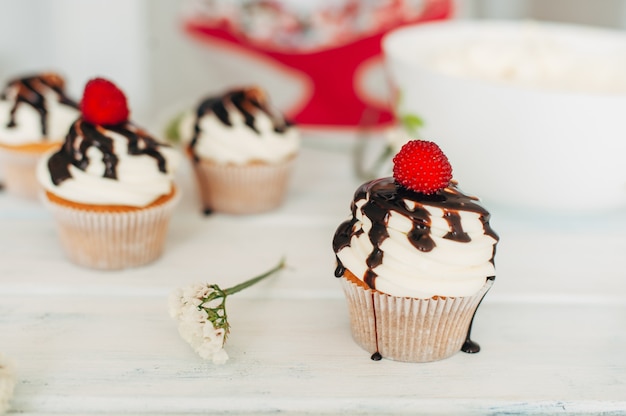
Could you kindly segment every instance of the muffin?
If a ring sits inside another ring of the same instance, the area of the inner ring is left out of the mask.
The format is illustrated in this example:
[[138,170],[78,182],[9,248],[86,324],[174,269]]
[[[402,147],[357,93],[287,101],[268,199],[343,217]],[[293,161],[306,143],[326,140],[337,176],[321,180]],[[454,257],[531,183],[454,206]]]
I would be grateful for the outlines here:
[[204,213],[220,212],[231,214],[253,214],[269,211],[281,205],[284,200],[299,147],[300,139],[298,129],[287,121],[270,103],[264,91],[256,86],[228,91],[224,94],[202,100],[195,111],[184,116],[179,125],[179,135],[185,146],[185,152],[192,164]]
[[13,194],[35,200],[40,189],[35,174],[37,161],[45,153],[60,146],[70,126],[79,116],[78,105],[71,99],[67,97],[64,91],[65,80],[57,73],[44,73],[10,81],[0,93],[0,170],[6,189]]
[[446,157],[434,142],[413,140],[405,144],[394,158],[393,176],[372,180],[361,185],[354,194],[350,217],[337,228],[333,240],[333,247],[337,261],[336,276],[341,279],[348,306],[352,335],[356,343],[371,354],[373,359],[385,358],[410,362],[427,362],[447,358],[459,351],[478,352],[479,346],[470,339],[471,326],[476,309],[495,279],[494,254],[499,238],[489,225],[490,215],[476,197],[465,195],[452,178],[452,170]]
[[44,189],[42,199],[55,218],[61,244],[68,258],[74,263],[91,268],[110,270],[140,266],[155,260],[162,254],[171,215],[180,196],[173,179],[181,158],[177,150],[156,140],[145,131],[128,120],[129,112],[124,94],[111,82],[102,78],[94,78],[86,84],[80,107],[82,112],[81,117],[73,123],[61,148],[44,156],[37,166],[37,177]]
[[0,353],[0,416],[10,409],[10,404],[16,384],[14,375],[13,364]]

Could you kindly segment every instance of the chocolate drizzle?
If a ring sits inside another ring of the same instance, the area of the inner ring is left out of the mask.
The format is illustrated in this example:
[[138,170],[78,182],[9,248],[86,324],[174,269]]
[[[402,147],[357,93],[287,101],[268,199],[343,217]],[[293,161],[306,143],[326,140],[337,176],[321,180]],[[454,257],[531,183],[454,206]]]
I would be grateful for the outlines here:
[[195,148],[201,131],[200,122],[203,117],[209,114],[214,114],[219,121],[226,127],[233,127],[228,107],[231,105],[243,116],[245,125],[259,135],[261,134],[256,125],[256,114],[260,112],[268,116],[272,122],[273,126],[273,130],[277,133],[285,133],[292,124],[284,120],[284,119],[278,112],[271,107],[263,91],[255,86],[250,88],[240,89],[231,91],[223,95],[208,98],[201,102],[196,111],[193,135],[189,145],[189,150],[193,156],[194,161],[198,162],[199,158],[195,153]]
[[107,135],[109,131],[114,132],[126,138],[128,142],[128,154],[135,155],[146,155],[152,157],[155,161],[159,170],[163,173],[167,172],[166,160],[159,151],[159,147],[167,145],[158,142],[142,130],[129,123],[123,123],[118,125],[105,127],[89,123],[78,119],[72,126],[61,149],[49,158],[48,165],[52,182],[57,185],[72,177],[68,166],[72,165],[82,170],[86,170],[90,163],[87,153],[90,147],[94,147],[100,150],[105,168],[102,176],[106,178],[117,179],[117,170],[118,158],[115,152],[113,139]]
[[[471,339],[471,333],[474,320],[477,311],[485,296],[487,292],[485,293],[479,302],[473,315],[469,325],[465,340],[461,348],[461,351],[471,354],[477,353],[481,350],[480,345]],[[495,280],[495,276],[491,276],[486,279],[491,280]]]
[[[373,225],[367,235],[373,247],[373,249],[366,261],[368,269],[363,279],[368,286],[375,288],[376,273],[372,270],[382,263],[384,255],[380,247],[388,236],[387,229],[390,212],[395,211],[411,219],[413,224],[407,235],[410,242],[418,251],[429,252],[434,249],[435,243],[430,234],[431,221],[430,214],[424,206],[426,205],[442,209],[450,230],[443,238],[465,243],[472,241],[470,237],[463,229],[460,215],[461,211],[477,212],[483,225],[485,234],[491,236],[497,241],[498,237],[489,224],[490,214],[479,204],[477,199],[464,194],[453,184],[431,195],[426,195],[409,190],[399,185],[390,177],[367,182],[357,189],[351,206],[352,216],[338,227],[333,240],[333,248],[336,253],[350,244],[352,237],[363,232],[362,227],[355,227],[358,221],[356,213],[358,202],[366,200],[360,209]],[[345,269],[338,259],[335,276],[341,277]]]
[[10,81],[0,95],[0,99],[5,100],[9,99],[9,92],[12,88],[17,90],[14,104],[10,111],[9,120],[6,126],[8,128],[13,128],[17,126],[15,117],[18,107],[22,104],[27,104],[34,108],[40,115],[41,129],[42,136],[46,138],[48,131],[48,109],[46,105],[46,99],[44,95],[47,89],[53,91],[56,95],[59,103],[78,109],[78,104],[66,96],[64,92],[64,81],[62,77],[54,73],[44,73],[44,74],[22,78]]

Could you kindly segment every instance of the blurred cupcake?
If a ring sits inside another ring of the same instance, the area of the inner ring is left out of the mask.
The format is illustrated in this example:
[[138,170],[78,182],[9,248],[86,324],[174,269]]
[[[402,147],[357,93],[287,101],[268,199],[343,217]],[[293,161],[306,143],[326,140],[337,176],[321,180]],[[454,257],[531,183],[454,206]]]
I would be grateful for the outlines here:
[[60,150],[50,153],[41,159],[37,171],[38,179],[45,189],[42,198],[54,215],[61,243],[69,259],[77,264],[98,269],[119,269],[144,265],[156,259],[162,254],[171,215],[180,197],[173,180],[181,156],[175,149],[154,139],[145,131],[128,121],[129,112],[124,94],[110,81],[97,77],[87,83],[80,106],[82,114],[72,125]]
[[284,200],[300,142],[299,131],[284,119],[278,111],[271,106],[265,93],[257,87],[232,90],[222,95],[204,99],[194,112],[183,117],[179,125],[179,135],[184,144],[186,153],[192,163],[205,215],[214,211],[232,214],[250,214],[264,212],[277,208]]
[[0,94],[0,170],[6,189],[13,194],[29,198],[36,198],[40,188],[35,176],[37,160],[45,153],[60,146],[70,126],[79,116],[78,105],[64,94],[64,79],[59,75],[52,72],[11,80]]
[[15,387],[16,382],[14,373],[13,364],[0,353],[0,415],[2,415],[9,410]]
[[415,140],[404,145],[394,159],[394,176],[373,180],[360,186],[354,195],[351,216],[338,227],[333,239],[333,246],[337,260],[336,276],[341,278],[348,305],[352,334],[355,341],[372,355],[373,359],[387,358],[400,361],[425,362],[443,359],[459,351],[476,352],[480,349],[470,338],[471,325],[477,308],[495,279],[494,256],[498,237],[489,224],[490,215],[475,197],[464,195],[452,180],[452,170],[446,157],[434,142]]

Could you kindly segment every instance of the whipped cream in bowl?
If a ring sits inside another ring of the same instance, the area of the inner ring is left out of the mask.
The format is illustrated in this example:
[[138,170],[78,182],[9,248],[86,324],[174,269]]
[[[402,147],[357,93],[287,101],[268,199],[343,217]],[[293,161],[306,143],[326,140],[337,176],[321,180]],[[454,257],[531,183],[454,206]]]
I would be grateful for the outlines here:
[[590,39],[588,44],[577,44],[563,35],[555,32],[537,22],[528,21],[522,23],[516,31],[485,31],[431,52],[427,65],[434,71],[457,77],[480,80],[520,87],[586,93],[626,94],[626,56],[607,51],[601,46],[595,46]]

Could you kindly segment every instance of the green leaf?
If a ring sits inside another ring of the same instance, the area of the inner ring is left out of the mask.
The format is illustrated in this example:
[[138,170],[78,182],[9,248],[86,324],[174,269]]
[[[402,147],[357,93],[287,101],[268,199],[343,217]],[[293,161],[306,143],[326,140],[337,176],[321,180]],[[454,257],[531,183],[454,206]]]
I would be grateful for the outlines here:
[[179,143],[181,139],[179,132],[179,127],[182,120],[186,114],[185,112],[181,112],[169,121],[165,128],[165,136],[168,141],[172,143]]
[[401,116],[401,121],[403,125],[408,131],[412,133],[416,133],[419,129],[424,126],[424,122],[422,118],[417,115],[413,114],[405,114]]

